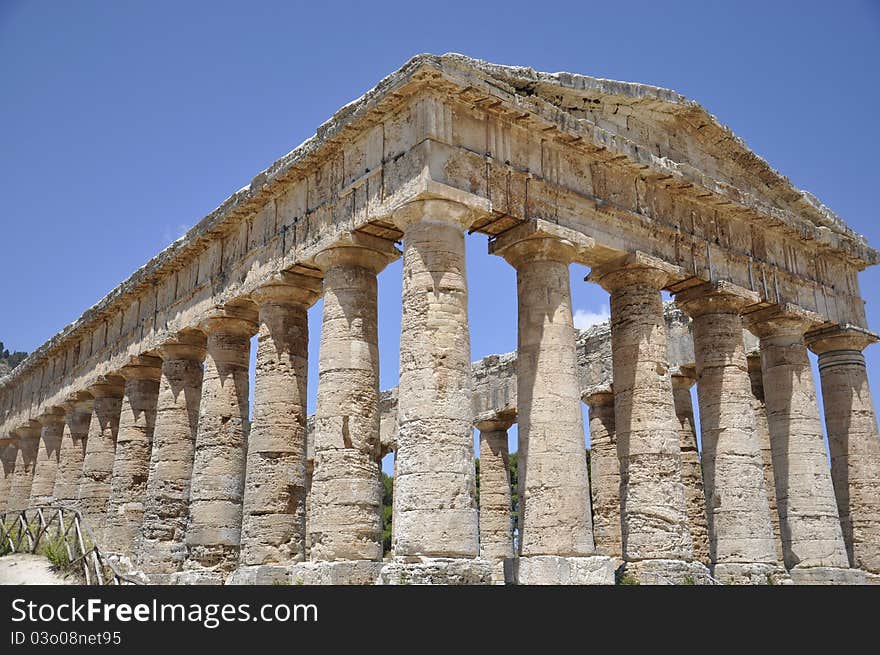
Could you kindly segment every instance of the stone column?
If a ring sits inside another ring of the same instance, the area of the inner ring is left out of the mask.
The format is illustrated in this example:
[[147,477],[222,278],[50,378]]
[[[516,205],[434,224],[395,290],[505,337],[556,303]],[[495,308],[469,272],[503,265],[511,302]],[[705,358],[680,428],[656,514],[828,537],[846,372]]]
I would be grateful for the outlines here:
[[760,353],[748,355],[748,370],[751,384],[752,402],[756,425],[756,432],[761,451],[764,474],[765,489],[767,493],[770,511],[771,524],[773,531],[778,563],[784,562],[780,529],[778,507],[776,497],[776,488],[770,441],[770,436],[764,397],[763,377]]
[[34,469],[38,453],[41,429],[40,424],[35,421],[31,421],[13,431],[18,436],[18,445],[8,504],[8,511],[21,511],[29,507],[34,473]]
[[703,482],[703,469],[698,447],[691,390],[696,381],[695,372],[679,369],[672,372],[672,382],[675,411],[679,427],[679,445],[681,450],[682,468],[682,481],[684,485],[687,512],[694,551],[694,559],[707,565],[711,562],[707,516],[707,505]]
[[593,270],[588,278],[610,291],[613,376],[615,399],[615,417],[621,472],[621,504],[623,557],[629,564],[627,570],[644,582],[656,582],[658,573],[668,581],[691,576],[701,568],[682,564],[694,559],[681,472],[681,453],[668,358],[668,345],[660,290],[681,274],[678,268],[644,254],[637,253]]
[[805,331],[823,322],[821,318],[792,305],[774,307],[749,315],[749,329],[760,338],[765,397],[769,427],[785,566],[791,571],[793,581],[815,582],[837,574],[826,569],[846,569],[848,563],[824,441],[812,372],[804,339]]
[[517,271],[518,323],[517,394],[519,453],[518,460],[520,503],[520,553],[522,557],[536,556],[585,557],[594,553],[584,430],[582,422],[580,387],[577,371],[576,337],[572,320],[569,266],[576,251],[572,245],[559,239],[540,236],[518,241],[495,253],[504,257]]
[[259,309],[259,329],[254,396],[253,423],[248,442],[241,543],[241,565],[287,564],[305,559],[306,431],[307,412],[308,326],[307,310],[320,296],[320,280],[300,275],[286,273],[251,294]]
[[[471,373],[464,233],[473,218],[465,206],[445,200],[426,200],[410,203],[394,215],[395,224],[404,232],[402,311],[398,415],[399,443],[394,500],[394,551],[397,558],[476,558],[479,553],[479,532],[475,493],[474,451],[471,406]],[[487,582],[492,574],[487,563],[476,574]]]
[[16,458],[18,453],[18,446],[17,439],[12,435],[0,437],[0,514],[9,510],[10,496],[14,474]]
[[357,239],[340,243],[318,254],[315,262],[324,272],[324,296],[314,443],[314,470],[311,489],[310,556],[311,561],[365,560],[380,561],[383,555],[382,534],[382,501],[379,393],[379,366],[377,298],[377,274],[398,255],[392,244],[378,240]]
[[88,388],[88,393],[94,397],[93,412],[90,422],[78,495],[80,510],[86,524],[96,538],[101,538],[106,521],[107,502],[110,495],[110,490],[124,389],[124,379],[117,376],[102,377],[93,385]]
[[761,301],[758,294],[725,282],[699,284],[677,294],[676,301],[680,308],[691,317],[697,369],[703,455],[703,481],[707,500],[710,553],[715,577],[725,582],[766,583],[768,575],[776,572],[776,553],[770,520],[769,504],[764,484],[764,470],[752,407],[752,395],[743,337],[742,310]]
[[589,408],[589,424],[591,447],[590,454],[593,531],[597,552],[622,560],[620,504],[620,468],[616,438],[614,408],[614,397],[611,387],[589,391],[584,400]]
[[205,335],[197,330],[187,330],[178,334],[174,340],[160,346],[158,350],[162,360],[151,454],[140,543],[138,555],[139,569],[148,575],[153,583],[166,583],[170,581],[169,575],[180,570],[186,555],[184,541],[188,511],[195,442],[198,425],[205,353]]
[[220,583],[238,565],[242,517],[242,503],[249,422],[249,367],[250,339],[257,331],[257,310],[251,303],[241,303],[218,310],[198,326],[207,334],[207,352],[200,405],[199,423],[195,445],[189,520],[185,538],[188,552],[181,581],[188,583]]
[[810,334],[808,342],[810,349],[819,356],[819,367],[831,461],[831,473],[844,537],[851,566],[880,575],[880,440],[872,398],[869,387],[863,350],[877,339],[876,335],[855,327],[847,326],[830,328]]
[[60,449],[59,462],[54,491],[56,504],[67,507],[78,508],[78,494],[82,473],[89,426],[94,405],[92,396],[86,392],[81,392],[64,404],[64,424]]
[[38,418],[41,428],[36,461],[34,467],[33,479],[29,506],[49,506],[53,504],[55,483],[59,460],[59,453],[64,423],[64,410],[59,407],[53,407]]
[[[505,559],[514,557],[512,529],[512,500],[510,486],[508,443],[508,430],[514,421],[513,417],[494,416],[477,421],[476,426],[480,433],[480,492],[479,515],[480,537],[480,558],[496,563],[496,573],[497,565]],[[497,579],[503,582],[503,568],[500,575]]]
[[106,551],[128,556],[134,555],[142,524],[155,422],[162,361],[157,357],[143,355],[135,358],[120,370],[120,374],[125,380],[125,391],[116,443],[116,452],[111,480],[111,493],[109,498],[103,545]]

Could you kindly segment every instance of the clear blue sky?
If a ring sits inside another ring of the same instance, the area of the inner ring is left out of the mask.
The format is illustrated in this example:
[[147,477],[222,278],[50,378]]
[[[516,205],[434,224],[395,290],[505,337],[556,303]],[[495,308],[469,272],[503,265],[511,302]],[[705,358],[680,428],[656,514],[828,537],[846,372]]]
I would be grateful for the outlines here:
[[[698,101],[799,186],[813,192],[878,247],[880,242],[877,214],[880,79],[880,0],[805,1],[579,2],[306,2],[26,2],[0,0],[0,190],[3,200],[0,266],[0,339],[11,349],[34,350],[265,167],[311,135],[319,124],[417,53],[454,51],[498,62],[670,87]],[[507,263],[487,255],[484,236],[468,239],[473,357],[513,350],[516,344],[515,277]],[[382,388],[397,384],[400,263],[391,266],[380,278]],[[606,292],[582,282],[585,269],[572,267],[574,306],[585,314],[606,312]],[[860,276],[871,327],[880,331],[880,269]],[[312,310],[311,402],[313,407],[320,317],[320,305]],[[880,394],[880,345],[867,351],[873,387]]]

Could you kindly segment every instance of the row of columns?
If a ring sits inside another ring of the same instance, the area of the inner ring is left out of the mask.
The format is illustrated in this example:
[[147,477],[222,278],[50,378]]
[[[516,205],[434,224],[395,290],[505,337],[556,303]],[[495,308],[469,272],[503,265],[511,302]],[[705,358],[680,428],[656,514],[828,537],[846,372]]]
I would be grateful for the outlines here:
[[[621,556],[625,562],[707,560],[717,568],[777,564],[777,528],[785,567],[859,567],[878,571],[877,430],[860,350],[871,340],[862,333],[821,335],[810,342],[820,359],[833,466],[829,473],[804,336],[812,326],[810,317],[791,308],[773,308],[748,315],[748,327],[761,338],[760,377],[749,367],[742,340],[743,310],[758,303],[757,295],[724,283],[698,285],[677,294],[676,301],[693,319],[696,371],[670,371],[661,293],[680,273],[671,265],[638,253],[594,270],[589,277],[610,292],[613,387],[590,394],[593,496],[585,457],[569,275],[576,248],[563,239],[538,234],[497,250],[518,272],[519,556],[581,558],[602,552]],[[376,275],[398,254],[386,241],[353,234],[316,256],[322,278],[282,273],[246,300],[228,304],[154,352],[135,358],[115,376],[105,376],[69,403],[16,430],[17,439],[3,448],[3,497],[9,509],[50,502],[78,505],[103,547],[134,558],[144,571],[159,577],[182,573],[191,581],[220,581],[237,567],[296,562],[311,561],[378,561],[382,558],[377,305]],[[441,199],[410,203],[393,217],[403,234],[403,281],[393,546],[398,558],[504,559],[512,555],[505,421],[481,423],[482,504],[479,517],[475,499],[464,231],[473,220],[469,208]],[[324,301],[309,517],[307,513],[306,430],[307,310],[322,294]],[[253,424],[248,419],[250,338],[259,334]],[[704,457],[698,457],[689,388],[697,380]]]

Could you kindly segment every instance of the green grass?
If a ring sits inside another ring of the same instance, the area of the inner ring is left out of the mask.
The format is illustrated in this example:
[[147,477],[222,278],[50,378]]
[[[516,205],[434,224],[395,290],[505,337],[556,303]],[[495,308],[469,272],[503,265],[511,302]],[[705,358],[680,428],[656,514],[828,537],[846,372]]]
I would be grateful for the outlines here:
[[619,580],[617,584],[623,586],[636,586],[640,585],[639,580],[631,574],[627,573],[622,576]]
[[64,538],[60,536],[51,537],[50,535],[43,535],[36,551],[39,554],[46,556],[52,565],[53,569],[60,571],[65,571],[70,568],[71,562],[67,552]]

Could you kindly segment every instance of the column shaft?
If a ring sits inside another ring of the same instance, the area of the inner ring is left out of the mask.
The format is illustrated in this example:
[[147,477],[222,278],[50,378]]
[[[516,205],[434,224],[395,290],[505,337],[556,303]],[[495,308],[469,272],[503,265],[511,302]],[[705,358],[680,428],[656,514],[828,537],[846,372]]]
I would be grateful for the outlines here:
[[64,405],[65,410],[64,423],[54,493],[56,504],[68,507],[78,507],[78,492],[82,474],[88,431],[94,404],[90,395],[84,394],[78,398]]
[[249,422],[249,366],[250,338],[257,331],[256,312],[250,305],[220,310],[216,316],[207,319],[199,326],[207,333],[207,352],[200,405],[200,416],[195,446],[189,520],[186,535],[188,554],[184,569],[205,572],[216,582],[238,565],[242,516],[242,503]]
[[480,537],[480,556],[484,559],[497,562],[514,557],[511,519],[512,505],[509,471],[508,434],[509,422],[487,421],[476,425],[480,431],[480,500],[479,515]]
[[116,443],[116,452],[111,480],[111,493],[109,498],[103,545],[108,551],[130,556],[134,554],[143,521],[144,507],[155,423],[161,365],[160,358],[141,356],[121,370],[121,375],[126,379],[124,397]]
[[12,437],[4,440],[0,445],[0,514],[10,510],[11,494],[17,455],[18,455],[18,443],[16,438]]
[[586,401],[589,407],[590,453],[593,532],[597,551],[611,557],[622,558],[621,520],[620,513],[620,466],[616,439],[613,392],[609,389],[588,395]]
[[34,475],[34,468],[37,460],[40,438],[40,427],[34,421],[27,426],[23,426],[15,431],[18,436],[18,446],[8,506],[10,511],[21,511],[29,507]]
[[308,355],[308,309],[318,297],[317,281],[303,276],[287,276],[285,281],[263,287],[252,296],[259,306],[259,326],[254,396],[253,423],[248,442],[241,543],[241,564],[246,565],[280,564],[303,560],[305,556],[306,453],[307,449],[306,409]]
[[29,506],[45,506],[52,505],[54,500],[54,490],[59,461],[59,453],[64,423],[63,412],[60,408],[53,408],[51,412],[40,417],[41,429],[37,457],[34,467],[33,479]]
[[477,557],[479,550],[478,519],[475,501],[475,482],[471,401],[471,372],[463,225],[465,217],[461,206],[442,201],[425,201],[407,206],[406,214],[394,217],[404,229],[402,313],[398,413],[399,436],[394,501],[394,550],[396,556]]

